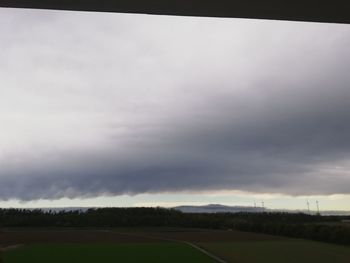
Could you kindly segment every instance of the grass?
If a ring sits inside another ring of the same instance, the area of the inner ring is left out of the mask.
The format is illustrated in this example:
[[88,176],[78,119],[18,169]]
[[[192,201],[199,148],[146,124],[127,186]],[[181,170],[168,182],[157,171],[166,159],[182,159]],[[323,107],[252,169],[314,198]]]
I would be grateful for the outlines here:
[[88,229],[77,231],[71,229],[49,230],[16,231],[3,233],[3,238],[10,244],[28,244],[28,245],[3,253],[3,263],[45,263],[98,262],[105,263],[132,262],[153,263],[161,262],[200,263],[214,262],[212,259],[191,247],[185,244],[161,241],[162,238],[175,239],[193,242],[228,262],[239,263],[306,263],[314,262],[321,263],[350,263],[350,247],[329,244],[311,241],[285,238],[266,235],[235,231],[192,229],[170,228],[124,228],[105,231]]
[[320,263],[350,263],[350,247],[341,246],[317,242],[300,240],[282,240],[280,241],[228,242],[200,243],[201,246],[209,251],[225,259],[229,262],[250,263],[305,263],[315,262]]
[[189,246],[182,244],[164,242],[162,243],[152,243],[108,244],[39,244],[26,246],[4,253],[3,258],[3,263],[49,263],[73,263],[82,262],[86,263],[93,262],[110,263],[125,262],[162,263],[166,262],[170,263],[174,262],[209,263],[215,262],[207,256]]

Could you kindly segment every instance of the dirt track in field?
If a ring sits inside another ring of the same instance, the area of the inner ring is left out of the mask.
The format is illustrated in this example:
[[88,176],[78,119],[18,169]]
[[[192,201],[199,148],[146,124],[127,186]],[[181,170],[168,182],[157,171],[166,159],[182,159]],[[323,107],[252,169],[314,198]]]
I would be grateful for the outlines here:
[[2,246],[0,246],[0,251],[4,252],[7,251],[18,248],[24,245],[22,244],[15,244],[17,245]]

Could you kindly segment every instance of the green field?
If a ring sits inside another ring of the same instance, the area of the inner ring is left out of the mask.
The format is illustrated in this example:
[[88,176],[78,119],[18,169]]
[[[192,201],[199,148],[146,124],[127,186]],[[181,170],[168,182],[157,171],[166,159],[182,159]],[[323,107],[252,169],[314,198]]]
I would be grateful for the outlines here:
[[162,263],[166,262],[173,263],[183,262],[200,263],[211,263],[215,262],[205,255],[189,246],[183,244],[163,242],[165,243],[111,244],[50,244],[46,245],[42,244],[30,245],[6,252],[3,256],[3,263],[56,263],[99,262],[103,263],[114,262],[127,262]]
[[323,263],[350,263],[350,248],[348,247],[329,244],[310,241],[298,240],[287,240],[276,241],[232,242],[219,242],[211,243],[204,242],[200,245],[209,251],[221,257],[229,262],[248,263],[308,263],[312,262]]
[[[298,239],[293,239],[262,234],[250,233],[237,231],[198,229],[163,228],[85,229],[78,230],[74,229],[36,229],[8,229],[0,234],[0,241],[3,240],[3,263],[75,263],[79,262],[124,263],[170,263],[174,262],[187,263],[203,263],[215,261],[197,249],[193,248],[190,244],[195,244],[216,256],[232,263],[332,263],[350,263],[350,247]],[[17,247],[8,249],[11,245]]]

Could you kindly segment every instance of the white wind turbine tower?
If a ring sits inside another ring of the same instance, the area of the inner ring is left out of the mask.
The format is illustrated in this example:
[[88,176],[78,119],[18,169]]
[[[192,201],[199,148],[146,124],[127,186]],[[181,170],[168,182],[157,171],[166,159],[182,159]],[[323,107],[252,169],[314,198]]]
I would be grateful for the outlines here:
[[310,215],[310,204],[308,199],[307,201],[307,206],[308,212]]
[[319,206],[319,202],[320,201],[316,200],[317,212],[318,215],[320,215]]
[[262,210],[264,213],[264,207],[265,209],[264,205],[264,201],[262,200],[261,202],[262,206]]

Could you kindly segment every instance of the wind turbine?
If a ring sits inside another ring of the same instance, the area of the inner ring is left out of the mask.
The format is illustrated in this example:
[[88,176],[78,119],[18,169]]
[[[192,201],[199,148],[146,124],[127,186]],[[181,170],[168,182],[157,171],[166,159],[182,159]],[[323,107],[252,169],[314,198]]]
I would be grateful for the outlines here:
[[308,199],[307,201],[307,206],[308,212],[310,215],[310,204]]
[[318,215],[320,215],[319,206],[319,202],[320,201],[316,200],[317,212]]

